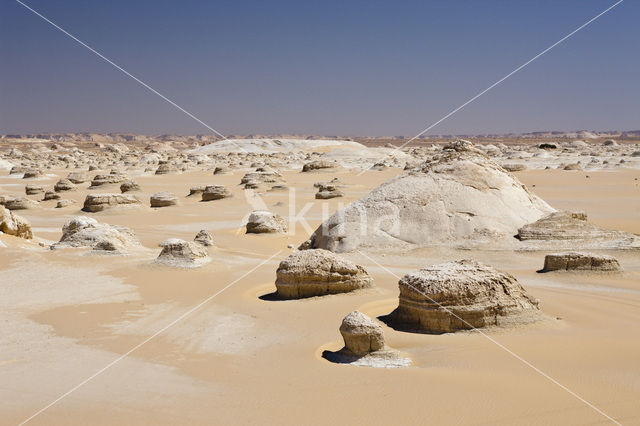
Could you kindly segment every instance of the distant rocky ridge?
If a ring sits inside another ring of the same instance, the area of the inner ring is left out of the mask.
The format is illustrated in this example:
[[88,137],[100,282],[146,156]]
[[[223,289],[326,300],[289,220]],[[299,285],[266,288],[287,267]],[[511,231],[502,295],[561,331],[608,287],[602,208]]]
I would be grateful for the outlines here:
[[[38,140],[44,142],[93,142],[97,143],[136,142],[147,142],[151,141],[164,142],[176,142],[205,144],[222,140],[220,136],[209,134],[186,135],[174,134],[146,135],[122,132],[106,133],[78,132],[61,133],[41,132],[39,133],[15,134],[0,134],[0,141],[19,140]],[[415,139],[422,140],[435,140],[461,138],[474,139],[482,138],[561,139],[583,139],[587,140],[605,138],[629,139],[636,140],[640,139],[640,130],[613,130],[603,131],[581,130],[573,131],[539,131],[523,133],[499,133],[422,135]],[[253,134],[237,135],[226,135],[226,139],[300,139],[315,140],[319,139],[332,140],[341,140],[365,142],[369,140],[395,140],[400,141],[409,139],[413,136],[401,135],[359,136],[318,135],[302,134]]]

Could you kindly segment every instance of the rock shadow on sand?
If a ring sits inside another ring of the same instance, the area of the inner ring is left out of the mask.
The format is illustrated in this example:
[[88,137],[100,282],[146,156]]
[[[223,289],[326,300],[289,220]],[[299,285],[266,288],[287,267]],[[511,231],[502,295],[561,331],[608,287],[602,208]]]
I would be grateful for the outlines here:
[[338,364],[345,364],[357,366],[362,366],[378,368],[399,368],[411,366],[411,359],[404,357],[396,350],[382,350],[369,353],[365,355],[355,355],[345,347],[337,351],[323,350],[322,357],[330,362]]

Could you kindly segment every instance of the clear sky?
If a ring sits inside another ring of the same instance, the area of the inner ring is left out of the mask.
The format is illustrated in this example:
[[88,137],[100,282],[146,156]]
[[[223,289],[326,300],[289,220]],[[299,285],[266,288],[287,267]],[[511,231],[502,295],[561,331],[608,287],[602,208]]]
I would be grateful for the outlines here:
[[[333,135],[399,135],[412,136],[614,3],[615,0],[381,1],[113,0],[25,0],[23,1],[222,133],[303,133]],[[13,0],[0,0],[0,133],[55,132],[77,131],[197,134],[211,132],[117,70]],[[640,0],[626,1],[428,133],[442,134],[526,132],[537,130],[632,130],[640,127]]]

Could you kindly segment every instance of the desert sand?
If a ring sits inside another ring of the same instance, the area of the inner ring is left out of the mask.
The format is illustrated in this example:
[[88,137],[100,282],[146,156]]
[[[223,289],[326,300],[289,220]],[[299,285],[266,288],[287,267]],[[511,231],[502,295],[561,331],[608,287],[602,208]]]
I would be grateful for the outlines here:
[[[545,256],[556,249],[441,244],[374,248],[338,253],[345,259],[365,268],[375,285],[346,293],[290,300],[274,298],[276,270],[330,215],[442,150],[442,146],[410,148],[368,148],[354,142],[304,145],[304,141],[241,143],[242,149],[265,155],[225,164],[223,152],[241,149],[232,143],[220,147],[156,141],[152,144],[105,141],[101,145],[57,142],[25,139],[2,142],[0,196],[38,201],[40,205],[12,211],[30,222],[33,240],[0,233],[0,424],[19,424],[56,400],[28,424],[570,424],[606,424],[612,421],[561,387],[559,383],[622,424],[640,424],[640,253],[639,249],[588,250],[616,257],[623,272],[540,272]],[[510,174],[553,209],[586,212],[590,224],[640,235],[640,160],[638,144],[603,145],[599,140],[548,151],[529,141],[501,146],[498,142],[478,145],[496,164],[521,163],[525,169]],[[538,303],[543,319],[534,323],[441,334],[416,333],[391,327],[381,320],[398,306],[398,281],[406,274],[433,264],[472,258],[513,276]],[[345,315],[358,310],[382,326],[385,344],[411,363],[384,368],[333,363],[322,356],[324,351],[339,351],[344,345],[339,329]],[[63,225],[76,216],[86,216],[105,224],[129,228],[138,240],[122,253],[88,248],[49,248],[61,239]],[[161,243],[173,237],[190,243],[201,229],[211,233],[208,261],[187,267],[157,262]],[[110,207],[98,212],[82,211],[88,194],[121,194],[120,184],[132,179],[141,189],[129,192],[140,204]],[[84,172],[90,179],[58,194],[70,204],[56,209],[59,200],[42,201],[44,193],[24,194],[27,183],[48,190],[71,172]],[[255,210],[268,210],[287,222],[289,230],[247,234],[246,221]],[[189,196],[191,187],[223,185],[232,196],[202,202],[201,191]],[[94,175],[110,175],[115,163],[127,179],[89,190]],[[333,181],[344,196],[317,200],[315,183]],[[165,191],[176,196],[177,204],[150,208],[151,195]],[[11,167],[39,164],[43,174],[25,179]],[[330,167],[302,173],[302,165],[317,160],[336,163]],[[240,184],[243,175],[261,169],[254,189]],[[228,166],[228,173],[213,173],[217,166]],[[580,170],[564,167],[581,162]]]

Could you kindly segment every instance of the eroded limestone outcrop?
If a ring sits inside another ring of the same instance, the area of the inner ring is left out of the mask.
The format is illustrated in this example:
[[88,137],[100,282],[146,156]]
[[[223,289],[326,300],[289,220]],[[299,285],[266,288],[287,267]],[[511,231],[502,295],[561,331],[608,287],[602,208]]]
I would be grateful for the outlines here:
[[95,219],[84,216],[78,216],[66,222],[62,229],[62,236],[59,242],[52,245],[51,249],[75,247],[88,247],[94,250],[111,252],[121,254],[126,253],[133,249],[139,248],[140,244],[132,230],[125,227],[100,223]]
[[83,209],[81,210],[88,212],[99,212],[110,208],[132,206],[141,206],[141,201],[133,195],[125,194],[88,194],[85,199]]
[[581,270],[582,271],[621,271],[620,263],[612,256],[589,253],[574,252],[558,253],[545,255],[544,266],[540,272]]
[[308,242],[300,247],[322,248],[336,252],[344,252],[359,249],[402,249],[433,245],[458,245],[466,247],[483,242],[513,244],[513,236],[519,228],[554,211],[548,204],[533,194],[513,176],[468,142],[460,141],[449,145],[441,152],[419,166],[385,182],[366,196],[334,214],[313,233]]
[[150,207],[155,208],[173,206],[178,204],[178,200],[176,196],[172,193],[165,191],[161,191],[163,192],[158,192],[151,195],[150,200]]
[[518,230],[517,238],[524,243],[524,248],[539,249],[561,247],[573,249],[627,249],[640,247],[640,237],[621,231],[605,229],[588,222],[586,213],[559,211],[550,214],[532,223],[524,225]]
[[209,262],[210,260],[207,249],[203,245],[193,242],[189,242],[176,238],[172,238],[160,243],[162,250],[155,262],[166,264],[170,266],[187,267],[197,267]]
[[246,233],[286,233],[288,228],[286,221],[278,215],[266,210],[258,210],[251,213],[246,224]]
[[431,266],[406,274],[399,282],[399,307],[390,314],[389,319],[394,327],[407,330],[438,334],[491,326],[499,326],[531,322],[540,318],[537,300],[528,295],[526,291],[514,277],[489,266],[473,260],[461,260]]
[[202,201],[210,201],[217,200],[230,197],[232,196],[231,192],[225,187],[221,185],[211,185],[205,187],[201,194],[202,194]]
[[358,311],[353,311],[343,318],[340,329],[345,345],[341,350],[335,352],[323,351],[323,357],[332,362],[344,364],[382,368],[395,368],[409,366],[412,361],[395,350],[386,346],[382,326],[366,315]]
[[382,326],[364,314],[358,311],[353,311],[344,318],[340,327],[340,331],[345,343],[345,348],[355,355],[362,356],[375,351],[383,350],[385,346],[384,335]]
[[25,219],[2,206],[0,206],[0,231],[5,234],[27,239],[32,239],[33,237],[32,229],[30,223]]
[[344,293],[372,286],[373,280],[363,267],[326,250],[319,249],[315,250],[306,250],[294,252],[281,262],[276,272],[277,278],[275,283],[277,290],[277,295],[282,298],[291,299],[319,296],[330,294]]

